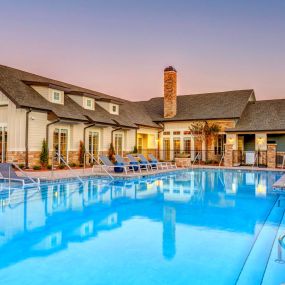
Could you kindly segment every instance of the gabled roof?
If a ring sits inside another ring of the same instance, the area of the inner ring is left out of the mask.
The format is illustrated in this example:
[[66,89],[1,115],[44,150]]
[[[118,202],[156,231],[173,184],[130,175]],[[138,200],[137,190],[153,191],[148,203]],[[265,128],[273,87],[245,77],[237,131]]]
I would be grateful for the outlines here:
[[240,119],[239,119],[235,128],[229,129],[227,131],[237,132],[260,131],[285,131],[285,99],[276,99],[274,100],[269,100],[250,102],[246,107]]
[[164,110],[163,97],[159,97],[151,99],[148,101],[138,102],[139,105],[143,105],[153,120],[157,122],[172,121],[195,120],[220,119],[234,119],[240,117],[249,100],[255,100],[254,90],[251,89],[247,90],[242,90],[221,92],[189,95],[183,95],[177,96],[177,114],[175,117],[167,119],[163,117]]

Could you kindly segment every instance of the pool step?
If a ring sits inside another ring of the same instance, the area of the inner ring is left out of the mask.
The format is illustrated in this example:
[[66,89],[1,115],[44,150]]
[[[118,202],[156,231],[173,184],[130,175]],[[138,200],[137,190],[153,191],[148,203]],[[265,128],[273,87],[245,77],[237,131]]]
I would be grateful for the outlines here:
[[279,201],[280,198],[277,200],[258,235],[248,256],[245,262],[241,272],[237,280],[236,285],[258,285],[262,284],[265,269],[267,265],[269,257],[271,253],[273,245],[277,235],[279,226],[282,221],[284,214],[285,208],[280,206]]
[[262,285],[281,284],[285,284],[285,247],[281,247],[278,240],[281,235],[285,234],[285,212],[282,220],[275,239],[272,249],[263,278],[262,283]]

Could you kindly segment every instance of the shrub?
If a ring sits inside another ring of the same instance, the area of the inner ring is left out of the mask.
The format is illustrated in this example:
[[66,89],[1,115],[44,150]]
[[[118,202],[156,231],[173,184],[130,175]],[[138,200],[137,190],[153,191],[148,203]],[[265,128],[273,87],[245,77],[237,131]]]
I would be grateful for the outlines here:
[[21,169],[23,169],[25,166],[25,164],[22,163],[17,166]]
[[52,169],[52,165],[48,164],[50,165],[47,165],[47,169],[50,170]]
[[80,164],[84,164],[85,148],[83,141],[80,141],[79,152],[79,162]]
[[113,144],[114,143],[110,143],[110,146],[108,152],[108,156],[110,160],[114,162],[115,160],[115,150]]
[[46,141],[45,138],[42,142],[42,147],[40,155],[40,162],[43,167],[47,165],[48,163],[48,146]]
[[60,163],[58,167],[60,168],[58,169],[64,169],[65,167],[65,165],[61,163],[61,165]]
[[33,170],[41,170],[41,166],[39,165],[35,165],[34,167],[33,165]]
[[74,163],[70,163],[69,166],[72,167],[76,167],[77,166],[76,163],[72,162]]

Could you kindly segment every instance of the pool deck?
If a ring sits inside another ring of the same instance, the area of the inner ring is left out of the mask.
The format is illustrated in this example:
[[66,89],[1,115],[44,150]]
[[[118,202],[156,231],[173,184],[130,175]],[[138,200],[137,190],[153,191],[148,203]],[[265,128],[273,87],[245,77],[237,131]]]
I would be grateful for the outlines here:
[[[26,174],[33,178],[38,178],[44,181],[55,181],[65,179],[73,179],[79,177],[83,178],[98,177],[103,177],[107,178],[109,175],[99,167],[94,169],[90,168],[84,168],[68,170],[57,170],[53,171],[49,170],[43,171],[27,171]],[[239,170],[262,171],[276,171],[278,172],[283,171],[285,173],[285,169],[257,168],[259,167],[223,167],[204,165],[195,165],[188,168],[178,168],[162,169],[151,171],[152,170],[147,171],[137,172],[120,173],[116,173],[112,172],[111,176],[115,178],[127,178],[125,179],[137,178],[153,176],[159,174],[164,174],[183,170],[188,169],[216,169]],[[279,180],[275,182],[274,187],[277,188],[285,188],[285,174],[279,179]]]

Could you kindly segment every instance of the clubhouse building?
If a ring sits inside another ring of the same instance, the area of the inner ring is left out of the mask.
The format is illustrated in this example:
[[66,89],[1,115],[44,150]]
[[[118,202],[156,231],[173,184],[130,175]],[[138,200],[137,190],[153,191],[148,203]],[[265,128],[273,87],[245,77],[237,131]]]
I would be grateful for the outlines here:
[[[172,160],[176,158],[183,158],[194,161],[199,160],[205,163],[218,163],[223,160],[226,166],[257,164],[273,168],[284,164],[285,144],[285,99],[257,101],[253,89],[188,95],[177,95],[177,71],[171,66],[164,69],[164,97],[157,97],[146,101],[134,102],[101,93],[5,66],[0,65],[0,162],[13,162],[31,167],[38,165],[44,138],[48,145],[50,160],[54,159],[56,152],[69,163],[79,164],[80,148],[84,144],[86,152],[96,157],[101,153],[107,154],[111,143],[116,153],[124,155],[129,152],[152,153],[162,160]],[[193,129],[197,125],[215,125],[216,133],[210,139],[201,138],[201,131]]]

